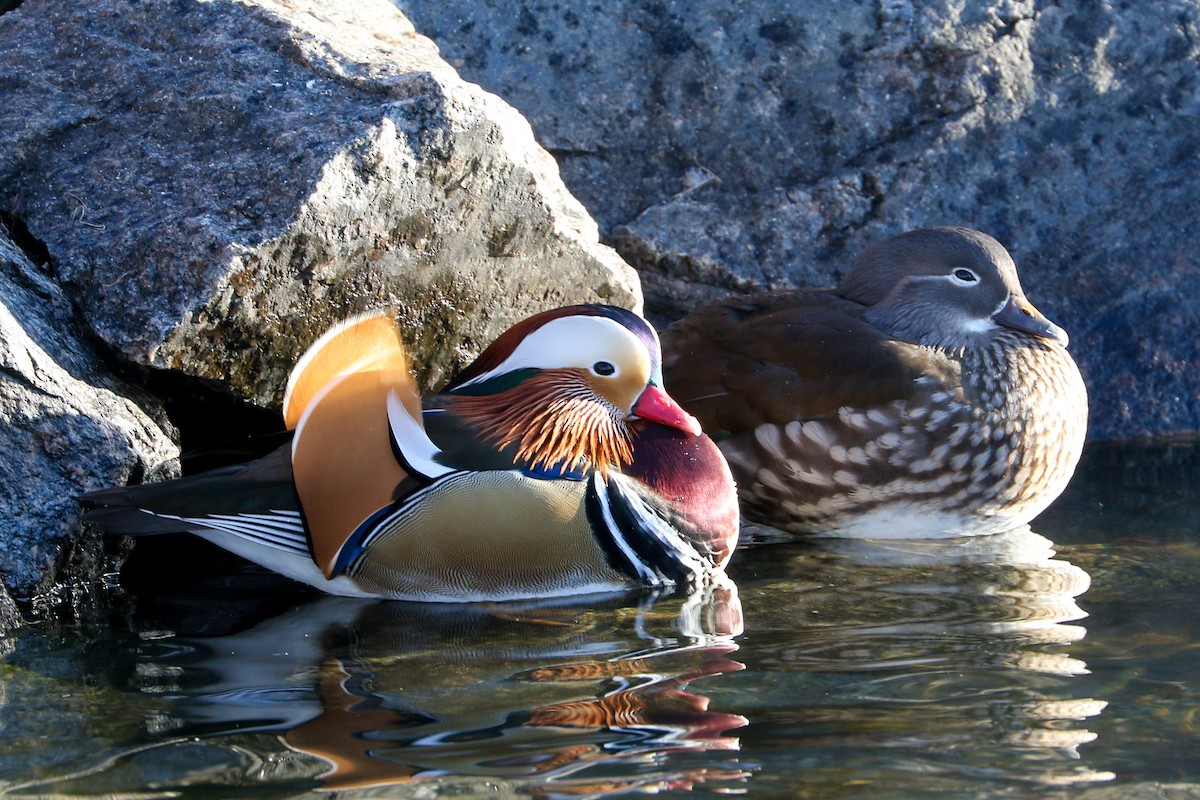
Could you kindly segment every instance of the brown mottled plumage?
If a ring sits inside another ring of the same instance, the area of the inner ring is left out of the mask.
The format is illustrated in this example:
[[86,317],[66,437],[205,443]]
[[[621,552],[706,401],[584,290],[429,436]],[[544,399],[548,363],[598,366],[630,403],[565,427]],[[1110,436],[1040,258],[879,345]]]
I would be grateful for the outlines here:
[[721,300],[675,323],[664,334],[664,371],[676,397],[718,442],[734,470],[746,518],[797,533],[881,537],[949,536],[1000,531],[1030,521],[1063,491],[1079,459],[1086,431],[1087,401],[1082,377],[1066,349],[1067,336],[1026,300],[1009,253],[991,237],[963,227],[913,231],[869,247],[836,290],[787,290]]

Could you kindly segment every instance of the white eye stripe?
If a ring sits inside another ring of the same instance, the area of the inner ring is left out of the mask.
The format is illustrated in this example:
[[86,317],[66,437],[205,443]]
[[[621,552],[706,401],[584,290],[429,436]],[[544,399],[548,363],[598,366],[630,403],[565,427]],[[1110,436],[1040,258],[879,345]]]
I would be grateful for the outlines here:
[[638,337],[622,325],[606,317],[578,315],[553,319],[526,336],[500,365],[462,384],[466,386],[483,382],[499,375],[522,369],[549,369],[580,368],[597,374],[596,365],[605,361],[614,368],[613,375],[620,373],[623,367],[644,364],[648,374],[650,358],[645,346]]

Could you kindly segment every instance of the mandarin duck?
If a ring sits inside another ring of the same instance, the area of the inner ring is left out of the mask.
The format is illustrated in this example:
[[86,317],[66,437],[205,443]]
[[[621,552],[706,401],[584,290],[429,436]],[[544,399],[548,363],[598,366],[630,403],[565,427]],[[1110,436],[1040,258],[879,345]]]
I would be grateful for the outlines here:
[[738,503],[728,466],[711,440],[662,388],[659,341],[653,329],[637,314],[613,306],[583,305],[547,311],[523,321],[498,338],[440,394],[420,399],[396,325],[383,313],[354,318],[328,332],[305,353],[290,375],[282,409],[292,442],[257,461],[158,484],[105,490],[85,495],[89,519],[113,534],[189,531],[266,568],[334,594],[430,601],[493,601],[693,584],[718,574],[731,554],[738,534]]
[[979,231],[958,227],[915,230],[872,245],[861,254],[836,290],[793,289],[719,300],[672,324],[663,334],[665,376],[682,406],[696,416],[731,462],[746,519],[794,533],[837,536],[929,538],[998,532],[1029,522],[1064,490],[1080,457],[1087,424],[1087,396],[1079,370],[1067,351],[1068,335],[1033,307],[1023,293],[1013,260],[1001,244]]

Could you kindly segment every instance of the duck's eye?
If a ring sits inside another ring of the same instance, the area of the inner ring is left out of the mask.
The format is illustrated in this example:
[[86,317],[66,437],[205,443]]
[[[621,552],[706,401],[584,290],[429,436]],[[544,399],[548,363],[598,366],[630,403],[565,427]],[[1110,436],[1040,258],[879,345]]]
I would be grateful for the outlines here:
[[960,268],[953,271],[952,276],[955,282],[961,285],[968,285],[978,282],[978,276],[971,270],[964,268]]
[[601,360],[592,365],[592,371],[599,376],[613,376],[616,372],[616,368],[611,362]]

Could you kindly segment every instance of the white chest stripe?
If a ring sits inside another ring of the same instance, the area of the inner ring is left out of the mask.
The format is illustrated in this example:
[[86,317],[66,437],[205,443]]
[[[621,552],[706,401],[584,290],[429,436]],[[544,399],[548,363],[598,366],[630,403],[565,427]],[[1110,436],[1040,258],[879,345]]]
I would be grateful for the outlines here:
[[[682,536],[647,506],[636,493],[627,489],[619,477],[614,477],[606,483],[598,475],[593,477],[593,485],[605,523],[613,542],[636,570],[643,582],[655,587],[673,584],[673,580],[666,576],[654,565],[646,564],[627,537],[636,536],[652,539],[664,550],[667,556],[683,566],[690,575],[699,577],[711,571],[710,566]],[[626,530],[621,527],[611,507],[614,502],[619,503],[636,522],[635,530]]]
[[609,496],[607,486],[599,476],[594,474],[592,479],[595,492],[604,521],[613,543],[620,551],[626,560],[636,571],[640,580],[648,585],[658,587],[667,582],[661,574],[650,569],[633,549],[626,538],[626,534],[616,520],[611,507],[611,500]]
[[391,434],[407,465],[413,471],[427,478],[437,478],[453,472],[453,468],[441,464],[436,461],[437,456],[442,452],[427,435],[422,424],[413,418],[395,390],[388,392],[387,403],[387,410]]

